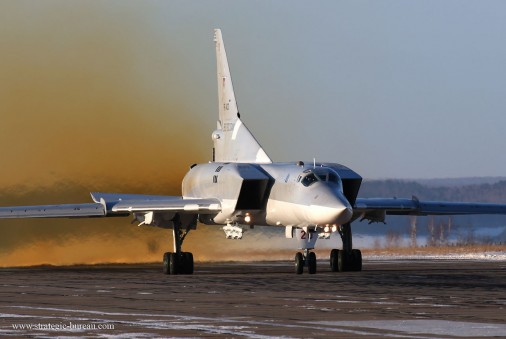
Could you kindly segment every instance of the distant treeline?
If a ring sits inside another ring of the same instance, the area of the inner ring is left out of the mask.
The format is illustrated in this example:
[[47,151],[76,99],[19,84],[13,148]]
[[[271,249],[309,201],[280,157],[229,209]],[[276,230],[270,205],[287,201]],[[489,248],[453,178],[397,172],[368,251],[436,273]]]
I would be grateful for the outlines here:
[[[381,197],[390,198],[410,198],[414,195],[420,200],[466,202],[506,203],[506,181],[503,177],[496,181],[480,182],[480,178],[473,178],[468,181],[464,179],[451,179],[447,182],[442,179],[417,181],[401,180],[364,180],[358,197],[367,198]],[[506,216],[498,215],[465,215],[461,216],[417,217],[417,236],[427,236],[427,244],[438,245],[450,243],[461,244],[490,243],[502,243],[506,241],[506,229],[500,234],[492,236],[475,234],[475,231],[483,227],[491,230],[497,227],[503,228],[506,223]],[[384,242],[387,247],[402,241],[402,234],[409,239],[411,230],[409,216],[387,216],[387,225],[375,224],[368,224],[364,222],[354,222],[355,231],[365,234],[385,234]],[[377,239],[378,244],[383,240]],[[497,230],[490,233],[497,234]],[[449,224],[451,219],[451,232]]]
[[420,200],[450,201],[469,202],[477,202],[506,203],[506,181],[504,180],[491,184],[487,183],[481,184],[473,184],[458,186],[435,186],[432,184],[422,184],[415,181],[397,180],[364,180],[358,197],[366,198],[383,197],[411,198],[414,194]]

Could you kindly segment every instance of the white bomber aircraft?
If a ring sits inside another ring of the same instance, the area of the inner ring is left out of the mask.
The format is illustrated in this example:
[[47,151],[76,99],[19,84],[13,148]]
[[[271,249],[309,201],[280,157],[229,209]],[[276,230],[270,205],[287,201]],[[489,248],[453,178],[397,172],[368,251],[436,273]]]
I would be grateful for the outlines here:
[[215,29],[214,36],[216,49],[219,104],[219,118],[216,129],[212,134],[214,145],[212,162],[192,165],[182,182],[182,196],[167,196],[91,193],[94,203],[5,207],[0,208],[0,218],[59,218],[133,216],[140,224],[173,229],[174,251],[165,253],[163,259],[163,272],[167,274],[192,274],[194,269],[192,253],[182,251],[183,242],[190,230],[196,230],[198,222],[210,225],[225,225],[223,229],[228,239],[242,239],[243,227],[263,226],[284,227],[286,237],[295,239],[303,251],[295,255],[295,272],[301,274],[305,265],[310,275],[316,272],[316,256],[312,251],[318,238],[328,238],[333,233],[338,233],[342,241],[342,249],[333,249],[330,253],[330,264],[332,271],[360,271],[362,267],[361,250],[353,249],[352,242],[351,222],[359,218],[375,222],[384,222],[386,214],[399,215],[499,214],[506,214],[506,205],[475,203],[434,202],[420,201],[414,197],[410,199],[365,199],[357,198],[362,179],[356,172],[342,165],[334,163],[306,163],[299,161],[284,163],[273,163],[240,118],[234,93],[226,54],[220,29]]

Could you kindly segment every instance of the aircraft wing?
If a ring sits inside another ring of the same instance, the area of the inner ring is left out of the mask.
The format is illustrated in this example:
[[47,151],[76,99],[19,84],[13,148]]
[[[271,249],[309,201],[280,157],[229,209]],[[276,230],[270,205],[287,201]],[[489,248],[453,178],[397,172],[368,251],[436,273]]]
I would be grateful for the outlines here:
[[170,211],[177,212],[195,212],[203,214],[210,213],[218,213],[221,209],[220,200],[211,198],[205,199],[186,199],[181,197],[175,196],[138,195],[134,194],[119,194],[97,193],[92,193],[92,197],[95,202],[105,205],[107,213],[151,212],[149,211],[158,212]]
[[455,202],[421,201],[414,197],[411,199],[384,198],[357,198],[354,207],[354,219],[359,218],[368,220],[371,222],[384,222],[386,215],[414,215],[418,216],[437,215],[460,215],[483,214],[506,214],[506,204],[477,203]]
[[73,204],[51,205],[26,206],[4,207],[0,207],[0,218],[45,218],[58,217],[63,218],[98,217],[102,217],[106,215],[103,205],[95,203],[88,203],[86,204]]
[[210,214],[219,212],[221,209],[220,201],[216,199],[186,199],[176,196],[164,196],[125,194],[91,193],[94,203],[74,204],[48,205],[3,207],[0,207],[0,218],[72,218],[125,216],[134,212],[165,212],[169,211],[176,212],[200,214]]

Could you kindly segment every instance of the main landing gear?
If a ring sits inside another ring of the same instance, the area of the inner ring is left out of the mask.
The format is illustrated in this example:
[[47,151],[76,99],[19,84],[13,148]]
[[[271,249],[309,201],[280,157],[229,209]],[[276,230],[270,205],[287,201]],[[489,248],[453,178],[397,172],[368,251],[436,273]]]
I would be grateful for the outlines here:
[[361,271],[362,267],[362,258],[361,251],[357,249],[352,249],[350,253],[343,250],[333,249],[330,254],[330,267],[333,272],[356,271]]
[[339,232],[342,240],[343,246],[342,250],[337,249],[333,249],[330,254],[330,267],[333,272],[354,271],[362,271],[362,258],[361,251],[357,249],[352,249],[352,239],[351,226],[349,223],[343,225],[339,228]]
[[175,219],[173,225],[173,231],[174,253],[168,252],[164,253],[163,260],[163,273],[166,274],[176,275],[177,274],[193,274],[194,270],[194,265],[193,254],[190,252],[182,252],[181,249],[184,240],[186,236],[189,232],[191,228],[190,223],[183,231],[180,219]]
[[163,273],[166,274],[176,275],[177,274],[193,274],[194,266],[193,260],[193,256],[191,252],[183,252],[177,253],[165,252],[163,258]]

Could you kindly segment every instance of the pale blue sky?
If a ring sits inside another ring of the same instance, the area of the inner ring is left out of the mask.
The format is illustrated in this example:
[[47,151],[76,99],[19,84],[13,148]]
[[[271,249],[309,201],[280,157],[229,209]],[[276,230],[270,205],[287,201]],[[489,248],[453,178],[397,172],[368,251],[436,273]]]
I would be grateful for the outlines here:
[[158,27],[160,39],[176,42],[182,48],[178,53],[185,56],[186,67],[195,69],[187,80],[194,85],[195,98],[202,106],[201,112],[214,112],[215,96],[214,79],[208,79],[214,68],[210,38],[212,27],[220,27],[223,32],[240,109],[244,119],[272,158],[278,160],[313,159],[342,162],[369,178],[414,178],[506,175],[506,156],[501,152],[506,142],[504,130],[506,123],[506,3],[499,1],[235,1],[193,2],[191,6],[184,2],[153,5],[153,27]]
[[[211,135],[217,116],[215,61],[212,28],[222,28],[241,115],[269,155],[276,161],[311,160],[339,162],[352,168],[366,178],[420,178],[506,175],[506,158],[504,154],[506,117],[506,1],[285,1],[114,1],[86,3],[57,1],[27,2],[3,2],[3,15],[23,17],[12,25],[31,25],[33,20],[49,25],[57,25],[40,13],[68,19],[69,25],[55,28],[53,34],[73,36],[79,20],[79,30],[97,30],[100,34],[129,42],[129,66],[116,72],[128,72],[140,95],[158,96],[167,109],[138,112],[148,121],[156,120],[170,124],[170,117],[162,117],[174,100],[184,100],[185,114],[196,125],[190,132],[205,134],[207,143],[198,147],[211,148]],[[167,147],[178,140],[170,140],[171,130],[183,127],[167,125]]]

